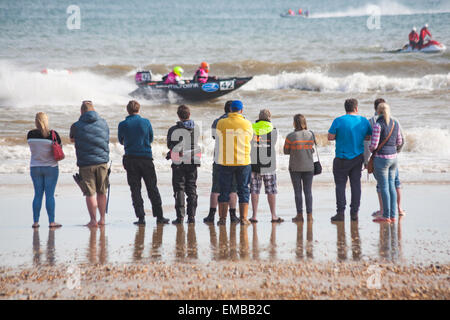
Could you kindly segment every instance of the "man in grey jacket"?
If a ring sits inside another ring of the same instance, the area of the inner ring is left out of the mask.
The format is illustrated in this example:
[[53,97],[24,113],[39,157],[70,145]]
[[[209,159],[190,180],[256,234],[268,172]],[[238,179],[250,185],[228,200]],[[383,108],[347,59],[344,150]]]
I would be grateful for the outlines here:
[[[399,216],[404,216],[405,212],[401,206],[401,183],[399,179],[399,171],[397,166],[395,178],[395,184],[397,196],[397,204]],[[369,121],[371,128],[375,124],[379,116],[377,109],[379,104],[387,102],[383,98],[379,98],[374,101],[375,114]],[[370,141],[365,141],[364,146],[364,164],[366,168],[370,158],[371,154],[369,149]],[[377,217],[383,215],[383,205],[381,195],[378,184],[377,184],[376,188],[378,196],[380,208],[379,210],[374,212],[373,216]],[[402,144],[397,147],[397,154],[401,151],[404,145],[405,141],[402,128],[400,123],[397,119],[393,118],[399,125],[400,130],[402,138]]]
[[[86,225],[89,227],[95,227],[105,224],[106,200],[107,189],[109,184],[107,164],[109,160],[109,128],[105,120],[101,118],[95,110],[91,101],[83,101],[81,107],[81,115],[78,121],[73,124],[70,129],[70,140],[75,143],[76,154],[77,158],[77,164],[82,181],[81,181],[86,199],[86,202],[90,217],[90,222]],[[98,208],[100,215],[100,219],[97,223],[96,214]]]

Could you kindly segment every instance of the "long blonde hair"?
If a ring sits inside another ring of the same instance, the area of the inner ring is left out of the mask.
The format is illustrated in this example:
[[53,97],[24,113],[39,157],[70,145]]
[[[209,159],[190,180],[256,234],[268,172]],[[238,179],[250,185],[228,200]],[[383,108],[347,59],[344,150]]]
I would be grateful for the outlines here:
[[48,120],[48,116],[43,112],[38,112],[36,115],[35,119],[35,123],[36,127],[41,133],[44,138],[48,137],[50,133],[49,129]]
[[391,124],[390,123],[391,115],[391,111],[390,106],[386,103],[380,103],[377,108],[377,112],[381,115],[382,115],[387,125]]

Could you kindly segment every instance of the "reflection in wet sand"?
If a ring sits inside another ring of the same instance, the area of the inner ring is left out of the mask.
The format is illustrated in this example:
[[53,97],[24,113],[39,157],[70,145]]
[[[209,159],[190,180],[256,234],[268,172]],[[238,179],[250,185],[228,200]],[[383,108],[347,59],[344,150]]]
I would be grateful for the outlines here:
[[143,225],[139,225],[136,232],[134,246],[133,257],[133,261],[138,261],[142,259],[142,256],[144,248],[145,230],[145,226]]
[[[296,255],[298,259],[303,259],[304,255],[304,251],[303,230],[304,222],[296,222],[297,228],[297,236]],[[306,235],[306,255],[307,257],[312,259],[313,257],[313,222],[309,220],[306,224],[307,228]]]
[[152,238],[152,245],[150,251],[150,257],[153,259],[158,260],[162,258],[162,254],[161,250],[163,235],[164,225],[162,224],[157,224],[153,231]]
[[257,223],[253,223],[252,226],[252,233],[253,231],[252,238],[252,259],[254,260],[258,260],[259,258],[259,247],[258,238],[257,227]]
[[249,225],[241,225],[240,230],[240,259],[243,260],[248,260],[249,256],[249,248],[248,229]]
[[176,226],[177,230],[176,233],[175,252],[175,256],[177,260],[183,260],[185,256],[185,250],[186,252],[185,243],[185,236],[184,225],[182,224],[177,224]]
[[33,264],[34,266],[38,266],[41,264],[40,257],[41,252],[40,249],[40,243],[39,230],[40,229],[36,228],[34,229],[33,230],[33,239],[32,243],[33,251]]
[[332,222],[332,224],[336,225],[337,229],[337,257],[338,261],[345,261],[347,258],[347,249],[345,231],[345,222],[343,221],[339,221],[337,222]]
[[351,224],[351,231],[352,251],[352,256],[353,260],[357,261],[360,260],[361,256],[361,242],[359,234],[359,226],[358,221],[352,221]]
[[276,241],[276,229],[278,225],[278,223],[272,223],[271,229],[270,242],[269,252],[269,256],[271,260],[276,260],[277,258],[277,251],[276,246],[277,248]]
[[230,226],[230,236],[228,241],[226,225],[219,226],[219,247],[217,251],[216,249],[216,254],[214,255],[216,260],[238,260],[237,248],[236,229],[237,225],[233,222]]
[[216,231],[215,226],[213,223],[209,223],[211,224],[208,224],[210,240],[211,259],[213,260],[215,259],[215,255],[217,251],[217,235]]
[[197,242],[196,237],[195,224],[188,224],[187,241],[187,257],[193,259],[197,259],[198,257]]
[[176,256],[177,260],[184,260],[186,257],[192,259],[197,259],[198,257],[197,243],[195,229],[195,224],[188,224],[187,237],[187,249],[186,246],[186,233],[183,226],[185,225],[181,224],[176,225],[177,229],[176,238]]
[[[46,250],[46,261],[48,265],[52,266],[56,264],[55,249],[55,228],[49,228],[48,235],[47,245]],[[39,228],[35,228],[33,231],[33,238],[32,242],[33,252],[33,266],[41,266],[41,253],[42,253],[40,245],[40,241]]]
[[395,262],[399,260],[401,255],[400,254],[401,247],[400,243],[401,239],[401,220],[398,221],[398,226],[394,223],[381,223],[379,227],[380,227],[380,231],[379,252],[380,258],[390,262]]
[[[90,233],[88,249],[87,250],[87,255],[88,261],[92,264],[105,264],[107,261],[107,240],[105,230],[105,226],[100,226],[102,227],[97,227],[89,228]],[[97,230],[99,230],[100,236],[97,248]]]
[[56,260],[55,257],[55,229],[53,228],[49,228],[48,235],[47,245],[47,249],[46,253],[47,263],[52,266],[55,265]]

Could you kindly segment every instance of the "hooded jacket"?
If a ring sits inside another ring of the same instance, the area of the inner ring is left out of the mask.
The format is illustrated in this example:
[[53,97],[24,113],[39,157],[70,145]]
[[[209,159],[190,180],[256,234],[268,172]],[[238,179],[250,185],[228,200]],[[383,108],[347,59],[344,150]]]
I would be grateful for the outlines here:
[[262,174],[275,172],[276,168],[276,152],[275,147],[277,140],[277,129],[273,127],[271,122],[262,120],[258,120],[257,122],[252,125],[254,133],[252,143],[251,154],[252,172],[256,172]]
[[105,163],[109,162],[109,128],[105,120],[100,117],[95,111],[88,111],[81,115],[78,121],[71,126],[70,133],[70,138],[75,140],[75,145],[77,160],[77,166],[81,167]]
[[200,166],[201,152],[198,142],[200,132],[199,127],[195,124],[193,120],[187,120],[183,121],[179,121],[168,130],[167,139],[167,146],[169,149],[166,159],[172,160],[172,165],[191,164],[198,166]]
[[253,131],[251,122],[245,119],[242,114],[235,112],[230,112],[227,117],[218,121],[216,131],[216,136],[219,141],[219,155],[217,161],[217,163],[223,166],[245,166],[251,163],[250,155],[251,149],[251,142],[253,135]]

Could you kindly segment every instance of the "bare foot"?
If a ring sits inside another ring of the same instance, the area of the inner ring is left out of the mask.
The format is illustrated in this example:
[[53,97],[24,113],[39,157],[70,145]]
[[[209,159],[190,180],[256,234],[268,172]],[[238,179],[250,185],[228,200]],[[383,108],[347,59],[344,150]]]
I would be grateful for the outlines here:
[[98,223],[96,221],[92,221],[87,224],[85,225],[90,228],[93,227],[98,227]]
[[398,210],[399,214],[399,216],[405,216],[406,214],[406,213],[403,209],[399,208]]
[[101,219],[98,221],[98,225],[99,225],[103,226],[106,225],[105,219]]

